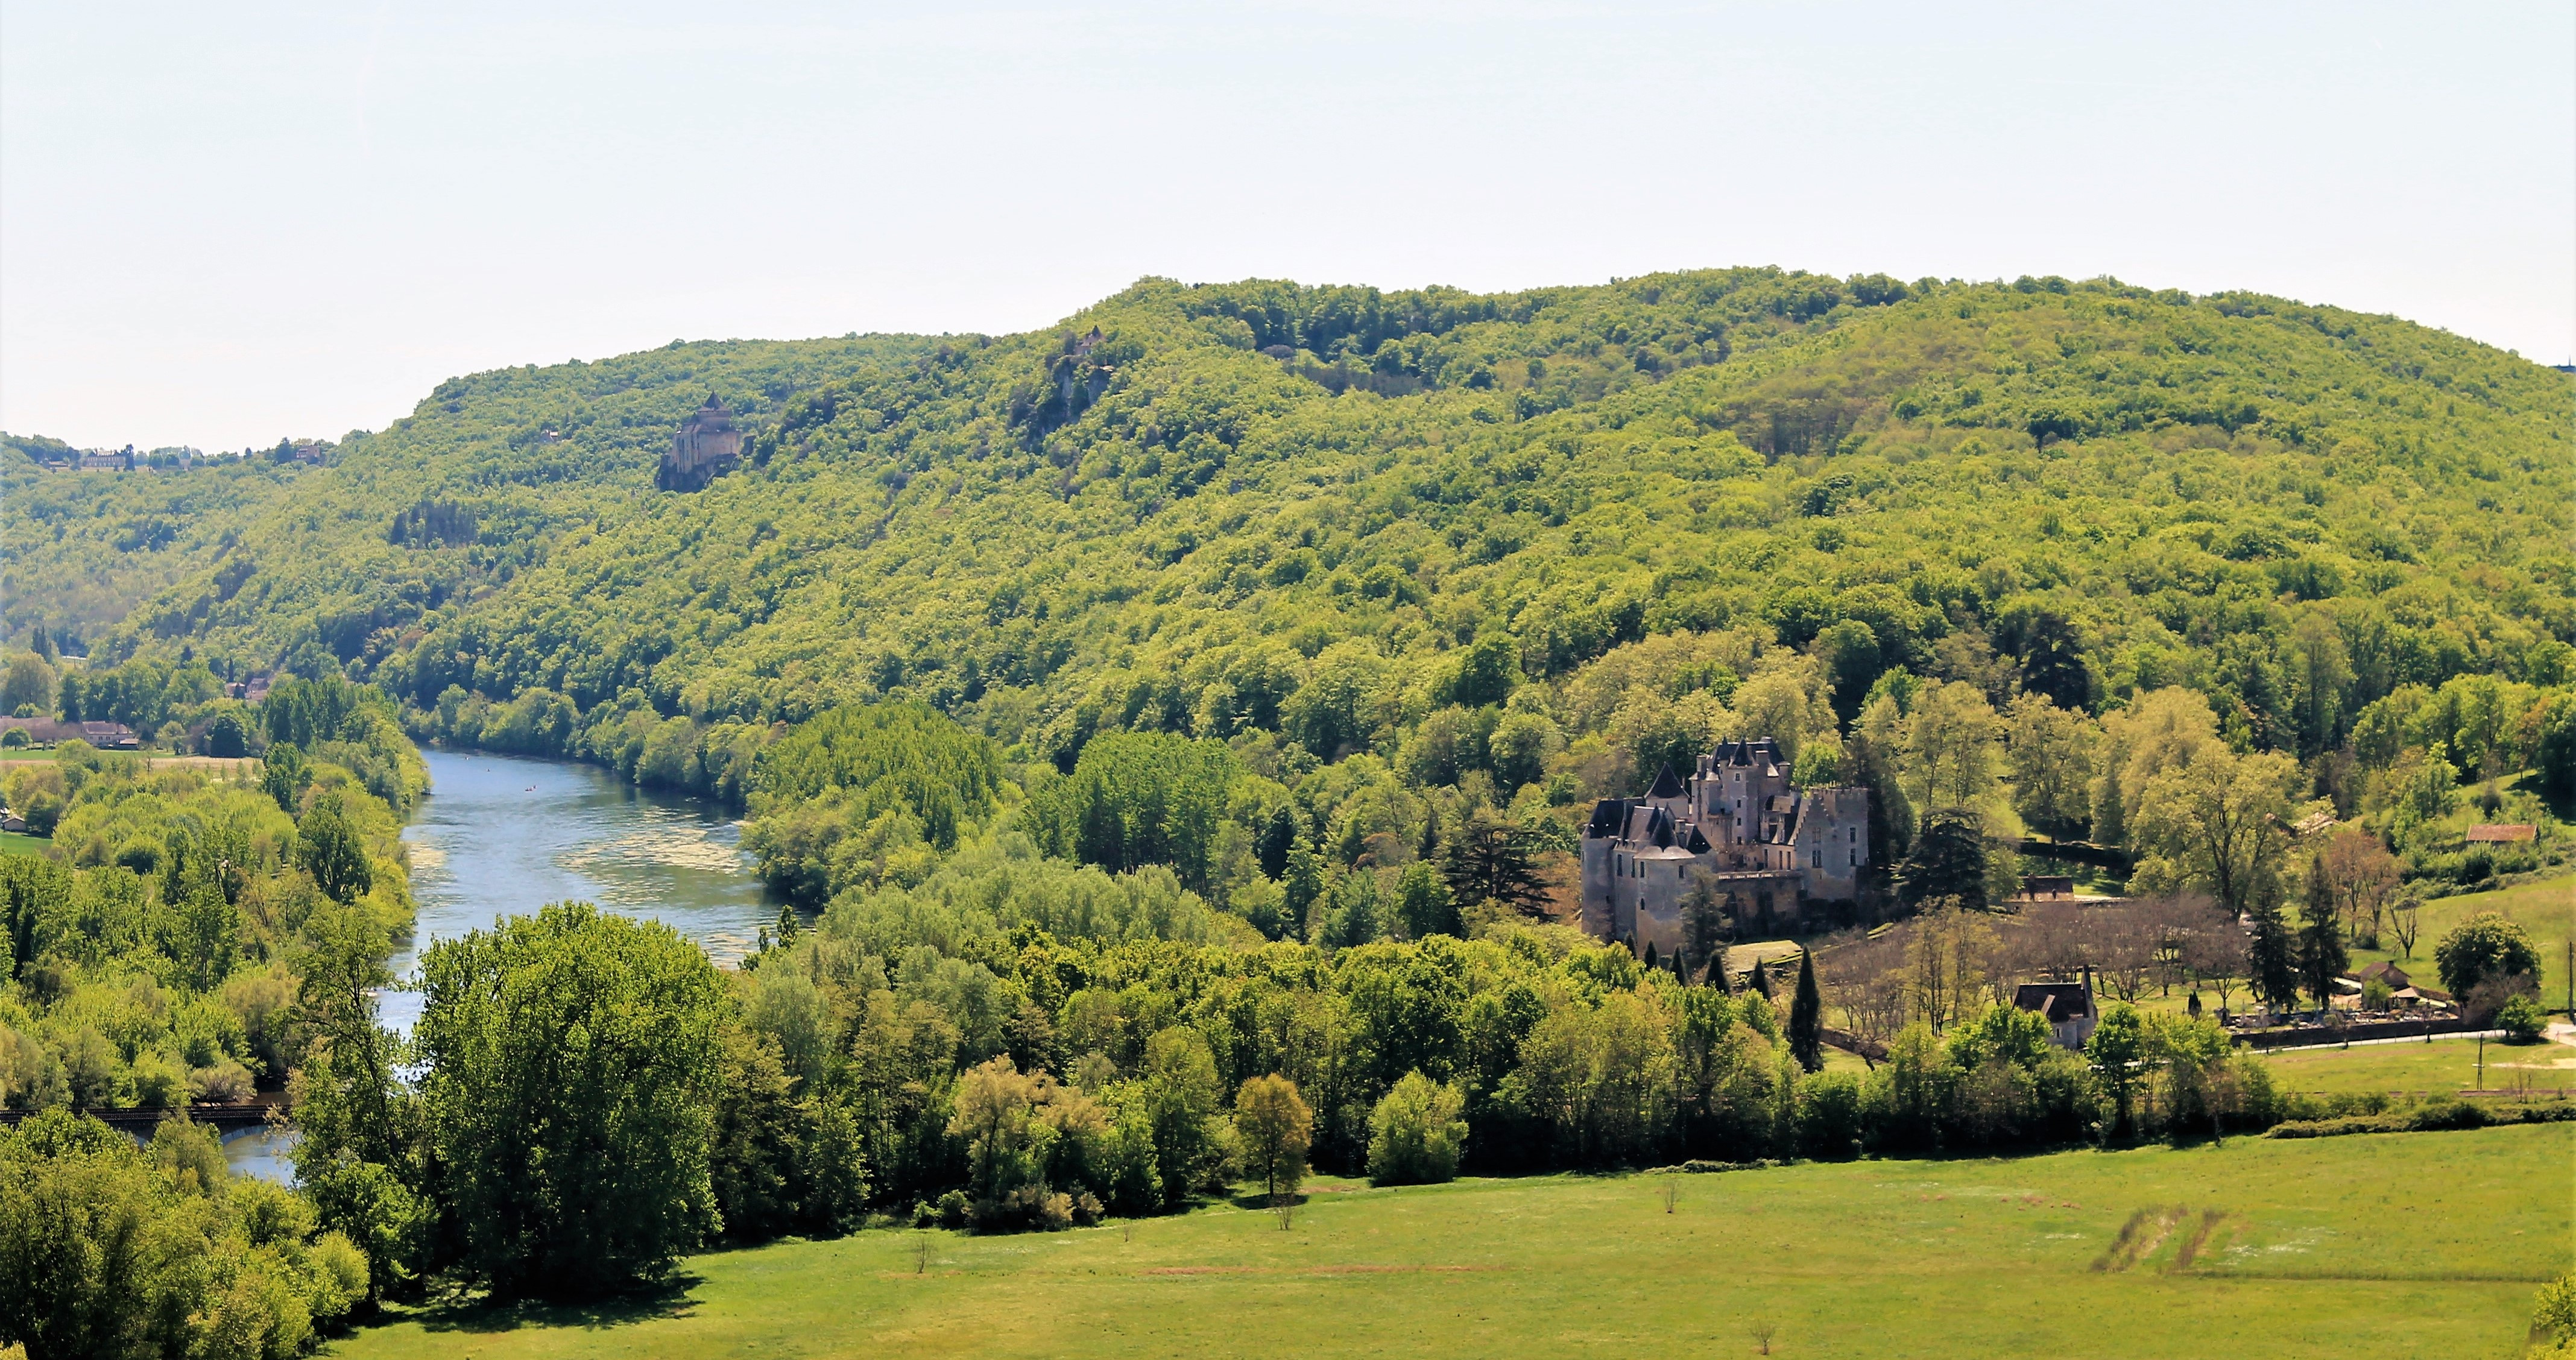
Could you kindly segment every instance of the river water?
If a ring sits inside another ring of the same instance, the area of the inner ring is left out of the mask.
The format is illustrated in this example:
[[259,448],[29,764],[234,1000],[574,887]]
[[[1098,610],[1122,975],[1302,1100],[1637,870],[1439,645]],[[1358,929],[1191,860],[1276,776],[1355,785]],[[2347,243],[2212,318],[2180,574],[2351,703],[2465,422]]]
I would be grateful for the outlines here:
[[[432,789],[402,833],[411,859],[411,884],[418,909],[413,937],[396,948],[391,967],[402,983],[416,980],[419,953],[429,945],[559,901],[589,901],[605,911],[667,923],[720,963],[734,963],[757,946],[759,929],[775,921],[778,912],[738,845],[738,825],[722,811],[696,800],[639,790],[607,770],[571,762],[426,750]],[[238,1173],[284,1179],[291,1133],[250,1128],[225,1139],[226,1159]],[[407,1034],[421,1014],[420,993],[399,986],[378,998],[384,1023]]]
[[[532,913],[548,903],[579,900],[619,914],[667,923],[722,963],[735,962],[756,947],[759,929],[775,921],[778,909],[751,871],[732,818],[697,800],[646,792],[593,765],[498,755],[428,751],[431,790],[405,829],[418,914],[414,937],[391,960],[397,978],[413,979],[419,951],[436,941],[493,925],[500,916]],[[379,1007],[386,1024],[407,1033],[420,1013],[419,993],[402,989],[384,994]]]

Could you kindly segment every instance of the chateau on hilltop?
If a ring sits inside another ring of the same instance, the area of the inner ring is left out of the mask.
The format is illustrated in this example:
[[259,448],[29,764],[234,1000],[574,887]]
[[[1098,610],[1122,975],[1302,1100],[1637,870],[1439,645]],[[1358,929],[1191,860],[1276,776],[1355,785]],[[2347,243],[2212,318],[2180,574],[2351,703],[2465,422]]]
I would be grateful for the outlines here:
[[1665,766],[1643,798],[1601,800],[1583,832],[1581,855],[1581,917],[1587,933],[1641,950],[1650,942],[1668,955],[1685,939],[1684,904],[1704,879],[1739,925],[1765,930],[1797,925],[1805,902],[1856,899],[1860,872],[1869,862],[1869,792],[1860,787],[1792,788],[1789,767],[1773,738],[1727,741],[1700,759],[1686,783]]
[[711,392],[705,404],[680,426],[656,473],[656,488],[669,491],[693,491],[702,489],[714,478],[732,470],[740,457],[742,437],[734,428],[730,411]]

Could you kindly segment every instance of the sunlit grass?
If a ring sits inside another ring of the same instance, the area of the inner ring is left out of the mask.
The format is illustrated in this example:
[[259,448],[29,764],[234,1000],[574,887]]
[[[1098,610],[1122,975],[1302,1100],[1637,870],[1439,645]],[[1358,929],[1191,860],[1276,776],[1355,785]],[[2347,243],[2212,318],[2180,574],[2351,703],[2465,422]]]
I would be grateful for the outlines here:
[[348,1357],[1163,1355],[1703,1356],[1752,1354],[1751,1327],[1773,1326],[1775,1354],[1819,1356],[2458,1356],[2511,1354],[2520,1344],[2533,1289],[2565,1266],[2572,1220],[2565,1185],[2576,1125],[2481,1130],[1980,1159],[1811,1164],[1762,1171],[1485,1180],[1393,1191],[1322,1179],[1284,1232],[1276,1216],[1237,1206],[1066,1233],[982,1238],[892,1230],[694,1258],[672,1295],[610,1309],[510,1317],[470,1311],[416,1315],[340,1343]]

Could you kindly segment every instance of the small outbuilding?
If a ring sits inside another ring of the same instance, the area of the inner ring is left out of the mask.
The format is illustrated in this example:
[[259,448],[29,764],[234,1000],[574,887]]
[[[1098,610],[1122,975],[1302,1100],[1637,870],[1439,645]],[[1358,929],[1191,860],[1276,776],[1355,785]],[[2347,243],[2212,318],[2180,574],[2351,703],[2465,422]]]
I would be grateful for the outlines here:
[[2089,967],[2080,982],[2024,983],[2016,988],[2012,1001],[2015,1008],[2041,1015],[2050,1024],[2052,1044],[2066,1050],[2081,1050],[2099,1022]]

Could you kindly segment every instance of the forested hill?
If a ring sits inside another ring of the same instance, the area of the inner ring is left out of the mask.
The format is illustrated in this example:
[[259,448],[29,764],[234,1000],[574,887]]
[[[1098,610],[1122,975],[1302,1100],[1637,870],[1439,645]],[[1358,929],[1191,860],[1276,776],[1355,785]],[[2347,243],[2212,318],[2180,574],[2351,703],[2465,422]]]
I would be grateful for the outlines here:
[[[94,641],[92,665],[192,650],[222,672],[343,665],[420,711],[430,732],[559,751],[610,721],[764,725],[848,702],[911,696],[1064,763],[1092,733],[1123,727],[1221,735],[1280,728],[1322,757],[1385,745],[1460,692],[1459,651],[1483,634],[1508,641],[1524,675],[1555,677],[1649,633],[1744,628],[1759,646],[1817,647],[1843,709],[1887,666],[1934,675],[1998,663],[2076,707],[2177,683],[2204,691],[2240,741],[2314,752],[2377,693],[2473,671],[2554,684],[2576,627],[2567,375],[2411,323],[2241,294],[2196,297],[2105,282],[1907,283],[1757,270],[1685,273],[1507,295],[1144,281],[1053,328],[1015,336],[678,345],[598,363],[501,370],[449,380],[391,429],[346,440],[330,462],[253,499],[207,498],[189,532],[203,560]],[[52,551],[45,577],[16,569],[9,632],[71,608],[67,592],[120,553],[155,552],[75,524],[89,500],[24,490],[107,473],[35,473],[11,450],[5,524],[11,559]],[[745,468],[694,494],[653,491],[654,464],[677,422],[713,391],[752,433]],[[2325,714],[2296,675],[2303,617],[2334,623],[2354,671]]]

